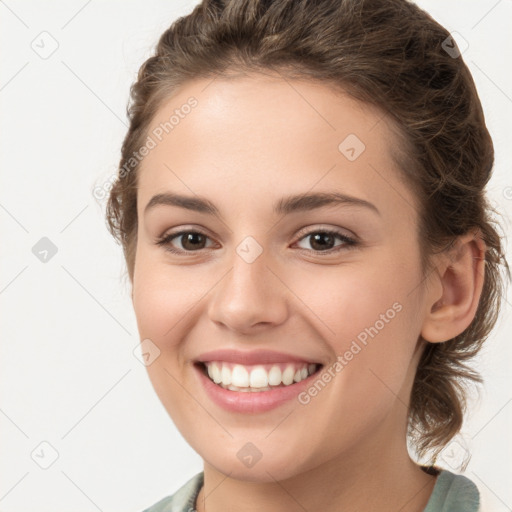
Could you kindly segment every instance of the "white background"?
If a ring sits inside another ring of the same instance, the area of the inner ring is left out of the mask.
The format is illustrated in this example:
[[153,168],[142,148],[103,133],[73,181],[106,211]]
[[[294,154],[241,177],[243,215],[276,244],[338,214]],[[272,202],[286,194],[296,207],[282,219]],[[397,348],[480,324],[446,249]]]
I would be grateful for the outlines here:
[[[189,13],[196,1],[36,1],[0,0],[0,82],[1,158],[0,219],[2,230],[0,278],[1,329],[0,476],[0,512],[44,511],[140,511],[173,492],[203,468],[201,458],[185,443],[153,391],[144,367],[132,353],[139,340],[121,251],[106,230],[103,214],[104,202],[93,198],[93,187],[104,184],[115,172],[126,127],[125,111],[130,86],[140,65],[150,54],[157,39],[176,17]],[[488,191],[493,204],[504,214],[503,227],[509,232],[512,197],[510,122],[512,118],[512,40],[508,32],[512,21],[512,1],[423,1],[417,2],[450,31],[463,49],[462,38],[470,44],[463,54],[477,85],[496,150],[496,166]],[[478,363],[486,382],[479,402],[473,404],[460,442],[473,454],[465,473],[480,486],[488,511],[512,511],[512,451],[509,432],[512,426],[511,349],[510,340],[511,298],[504,304],[501,318]],[[56,245],[58,251],[46,264],[37,259],[31,248],[44,236]],[[454,445],[441,464],[449,469],[460,444]],[[52,44],[59,47],[45,60],[35,53],[52,50]],[[50,463],[53,449],[59,457],[47,470],[37,465]]]

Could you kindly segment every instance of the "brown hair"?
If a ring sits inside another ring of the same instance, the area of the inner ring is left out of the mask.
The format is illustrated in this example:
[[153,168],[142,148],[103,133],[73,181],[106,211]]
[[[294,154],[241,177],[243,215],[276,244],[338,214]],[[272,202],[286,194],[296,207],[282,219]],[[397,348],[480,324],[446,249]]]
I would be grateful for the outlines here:
[[144,62],[131,89],[131,101],[127,110],[130,125],[122,146],[118,177],[111,191],[107,206],[107,223],[112,234],[122,244],[130,278],[133,278],[137,230],[137,163],[131,156],[144,144],[149,125],[165,99],[188,80],[245,71],[276,71],[286,77],[314,80],[339,88],[360,100],[376,106],[399,128],[401,151],[393,153],[407,182],[418,198],[418,229],[424,278],[433,270],[430,256],[451,247],[456,238],[477,228],[486,244],[484,285],[475,317],[466,330],[454,338],[442,343],[428,343],[418,365],[409,406],[409,434],[420,457],[432,450],[437,454],[461,428],[466,405],[465,382],[481,382],[481,377],[466,364],[479,350],[495,324],[500,308],[504,282],[500,273],[502,260],[510,279],[510,271],[502,251],[501,240],[490,213],[494,212],[485,197],[484,188],[490,178],[494,160],[494,151],[473,79],[448,32],[419,7],[406,0],[203,0],[189,15],[178,18],[160,38],[154,54]]

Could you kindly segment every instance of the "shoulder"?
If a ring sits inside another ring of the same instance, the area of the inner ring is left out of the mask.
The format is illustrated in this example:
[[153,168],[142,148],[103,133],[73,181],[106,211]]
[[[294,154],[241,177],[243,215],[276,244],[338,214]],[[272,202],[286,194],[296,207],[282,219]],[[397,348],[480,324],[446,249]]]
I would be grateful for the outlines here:
[[463,475],[455,474],[447,470],[440,470],[439,474],[430,499],[424,512],[480,512],[480,494],[477,487],[473,481]]
[[[454,474],[446,470],[441,470],[439,474],[430,499],[424,512],[481,512],[480,505],[480,495],[477,486],[468,478],[463,475]],[[204,473],[200,472],[188,481],[172,495],[164,498],[142,512],[194,512],[197,496],[204,482]]]
[[172,495],[164,498],[143,511],[144,512],[191,512],[195,511],[195,504],[197,496],[203,484],[204,473],[200,472],[193,477],[188,481]]

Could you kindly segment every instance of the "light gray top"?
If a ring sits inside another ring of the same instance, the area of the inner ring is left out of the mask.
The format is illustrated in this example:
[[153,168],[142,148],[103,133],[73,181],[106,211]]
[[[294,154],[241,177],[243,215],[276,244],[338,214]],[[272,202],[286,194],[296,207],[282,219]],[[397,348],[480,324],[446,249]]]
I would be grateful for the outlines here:
[[[432,493],[424,512],[481,512],[479,492],[475,484],[465,476],[452,473],[447,470],[440,470]],[[195,503],[200,490],[204,482],[204,472],[200,472],[193,477],[172,495],[164,498],[142,512],[195,512]]]

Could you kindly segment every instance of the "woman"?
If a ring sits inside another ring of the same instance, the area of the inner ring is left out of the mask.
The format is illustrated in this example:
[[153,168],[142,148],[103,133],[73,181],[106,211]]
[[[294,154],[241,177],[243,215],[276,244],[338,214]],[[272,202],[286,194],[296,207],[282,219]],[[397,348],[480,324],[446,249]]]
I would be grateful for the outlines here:
[[131,91],[130,126],[123,144],[118,178],[109,197],[107,217],[112,234],[122,243],[132,286],[133,304],[151,383],[179,431],[204,460],[204,470],[173,494],[146,511],[307,510],[340,511],[479,511],[479,491],[471,480],[435,464],[437,455],[462,428],[466,382],[480,379],[466,362],[476,354],[494,326],[501,298],[500,263],[509,271],[484,192],[493,167],[493,147],[473,80],[451,35],[420,8],[405,0],[224,0],[204,0],[192,13],[177,20],[161,37],[155,54],[145,62]]

